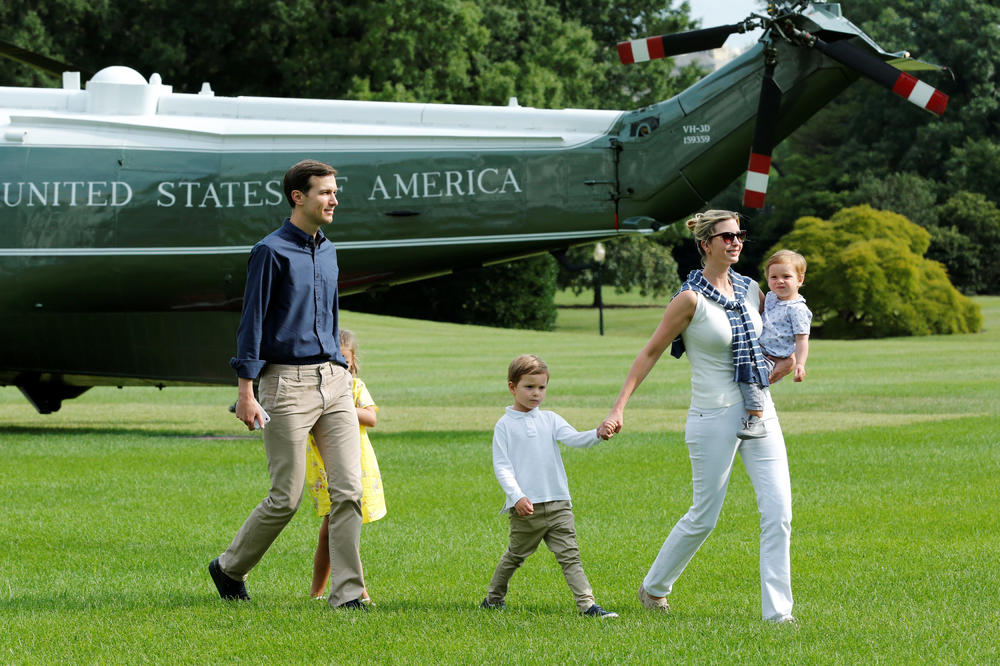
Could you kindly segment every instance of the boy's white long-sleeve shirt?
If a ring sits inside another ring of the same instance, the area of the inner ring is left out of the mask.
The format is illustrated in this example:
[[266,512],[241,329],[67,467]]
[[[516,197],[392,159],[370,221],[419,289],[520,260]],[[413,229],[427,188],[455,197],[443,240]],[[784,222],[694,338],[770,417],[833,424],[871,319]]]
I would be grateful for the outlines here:
[[571,501],[567,477],[558,446],[558,441],[568,446],[584,448],[592,446],[600,441],[595,429],[580,433],[560,416],[552,411],[535,409],[525,413],[508,406],[495,427],[492,447],[494,472],[506,496],[506,502],[503,510],[507,510],[523,497],[527,497],[533,504],[557,500]]

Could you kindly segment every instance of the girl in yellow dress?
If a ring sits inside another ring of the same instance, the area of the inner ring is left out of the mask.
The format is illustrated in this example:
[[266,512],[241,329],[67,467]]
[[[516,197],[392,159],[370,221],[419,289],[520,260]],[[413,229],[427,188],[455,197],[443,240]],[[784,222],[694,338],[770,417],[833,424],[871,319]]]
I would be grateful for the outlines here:
[[[377,406],[369,393],[365,384],[358,376],[357,342],[353,332],[341,328],[340,333],[341,352],[353,377],[353,395],[360,426],[362,493],[361,504],[363,524],[383,518],[387,514],[379,467],[365,428],[374,427],[377,422]],[[310,434],[310,444],[307,456],[306,481],[318,515],[323,516],[314,561],[312,584],[310,593],[313,598],[321,598],[328,582],[331,569],[329,554],[329,520],[330,502],[325,468],[317,446]],[[372,603],[366,589],[361,596],[362,603]]]

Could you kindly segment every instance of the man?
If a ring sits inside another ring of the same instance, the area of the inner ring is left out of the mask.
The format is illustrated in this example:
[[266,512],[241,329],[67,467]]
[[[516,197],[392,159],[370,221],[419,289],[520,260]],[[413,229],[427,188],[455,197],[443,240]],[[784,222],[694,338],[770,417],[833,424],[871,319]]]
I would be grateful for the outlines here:
[[[352,379],[339,347],[338,314],[338,268],[335,248],[320,229],[332,222],[337,200],[336,169],[315,160],[304,160],[292,166],[284,176],[284,192],[292,211],[281,227],[256,244],[250,253],[241,322],[237,334],[237,356],[229,362],[238,374],[239,392],[235,415],[250,429],[261,426],[271,481],[270,494],[252,511],[225,552],[209,564],[209,571],[222,599],[250,599],[243,582],[298,508],[303,493],[308,436],[312,431],[328,472],[331,503],[329,525],[332,580],[328,602],[332,608],[367,609],[359,602],[364,586],[359,550],[361,519],[361,495],[359,427],[352,394]],[[259,404],[252,383],[259,376]]]

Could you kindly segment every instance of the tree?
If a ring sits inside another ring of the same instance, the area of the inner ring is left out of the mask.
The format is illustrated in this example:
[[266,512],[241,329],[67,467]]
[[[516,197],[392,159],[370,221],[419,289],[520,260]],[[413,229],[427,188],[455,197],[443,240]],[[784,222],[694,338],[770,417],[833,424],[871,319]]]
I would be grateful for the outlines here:
[[839,338],[871,338],[906,335],[920,335],[977,332],[982,324],[982,316],[978,306],[953,288],[941,264],[923,257],[930,244],[930,233],[894,212],[875,210],[868,206],[858,206],[838,211],[828,220],[812,217],[802,217],[771,251],[783,248],[798,250],[807,258],[808,266],[804,292],[814,313],[814,324],[823,336]]
[[356,52],[361,54],[384,53],[388,56],[351,64],[356,73],[346,96],[359,99],[505,105],[511,97],[517,97],[522,104],[546,108],[589,105],[593,102],[592,81],[599,79],[603,71],[595,57],[597,47],[588,30],[574,20],[566,20],[542,0],[527,0],[515,3],[477,3],[470,0],[431,0],[426,3],[415,3],[410,0],[391,0],[371,6]]
[[[975,139],[967,138],[963,145],[954,147],[946,164],[946,171],[949,175],[946,182],[954,189],[980,193],[987,196],[996,191],[1000,182],[1000,137],[980,137]],[[1000,197],[990,196],[992,202],[1000,205]]]
[[[653,239],[636,236],[624,236],[604,243],[606,256],[601,268],[602,283],[614,287],[617,293],[624,293],[636,288],[642,296],[651,295],[657,297],[672,293],[680,287],[677,265],[668,247]],[[573,266],[586,267],[575,271],[560,265],[557,283],[560,289],[571,288],[576,295],[595,286],[595,267],[592,257],[594,245],[584,245],[567,250],[567,263]]]
[[962,191],[955,194],[937,209],[939,224],[931,229],[932,243],[928,256],[939,261],[946,266],[953,283],[966,293],[996,293],[1000,279],[1000,257],[996,250],[1000,245],[1000,208],[981,194]]
[[890,210],[898,213],[928,230],[937,225],[939,216],[937,204],[939,186],[937,182],[910,172],[892,173],[880,178],[869,172],[868,178],[862,178],[858,187],[844,197],[853,205],[867,204],[878,210]]
[[595,58],[603,70],[600,76],[593,84],[595,106],[585,108],[633,109],[668,99],[694,83],[706,73],[695,65],[677,70],[671,57],[647,62],[640,67],[625,67],[620,65],[616,46],[619,41],[672,33],[693,29],[696,25],[689,16],[690,8],[686,0],[671,8],[662,0],[596,0],[592,2],[573,2],[566,0],[548,0],[548,4],[557,9],[560,15],[574,19],[589,30],[598,48]]
[[[314,48],[313,61],[320,60],[338,33],[339,20],[326,22],[330,30],[314,30],[307,41],[303,39],[302,25],[322,24],[332,11],[317,11],[308,0],[289,0],[277,3],[266,0],[237,0],[224,4],[201,1],[158,0],[144,4],[139,12],[133,4],[102,1],[58,0],[43,3],[9,0],[0,7],[0,19],[5,28],[5,39],[92,72],[111,65],[129,65],[147,76],[156,71],[178,91],[196,92],[204,81],[210,81],[218,94],[263,94],[308,96],[308,79],[312,69],[297,60]],[[59,84],[51,75],[40,74],[24,65],[0,61],[0,77],[6,81]]]

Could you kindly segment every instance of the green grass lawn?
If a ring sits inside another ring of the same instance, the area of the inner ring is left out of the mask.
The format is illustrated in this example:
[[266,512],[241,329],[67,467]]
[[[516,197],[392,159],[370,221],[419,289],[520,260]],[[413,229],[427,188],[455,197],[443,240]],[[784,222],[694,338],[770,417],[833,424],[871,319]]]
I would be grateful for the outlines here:
[[362,373],[382,411],[371,439],[380,459],[389,516],[362,529],[362,553],[375,611],[365,614],[334,612],[307,597],[318,519],[305,505],[249,578],[250,604],[220,602],[205,569],[268,489],[262,446],[226,409],[235,398],[234,388],[93,389],[51,416],[38,416],[14,388],[0,388],[0,663],[341,663],[345,662],[542,663],[997,663],[1000,606],[1000,298],[980,298],[986,330],[976,335],[858,341],[813,340],[805,383],[780,382],[773,391],[788,444],[794,502],[792,565],[799,631],[761,623],[758,569],[758,517],[750,481],[738,462],[719,525],[675,586],[669,616],[655,616],[640,608],[634,593],[668,531],[690,503],[690,470],[681,432],[690,389],[687,362],[664,358],[631,401],[623,434],[591,450],[563,450],[575,506],[582,558],[599,602],[622,616],[606,622],[580,618],[554,558],[542,547],[513,578],[506,612],[485,612],[476,607],[507,540],[506,520],[497,514],[503,499],[490,462],[491,429],[508,401],[505,367],[518,352],[538,352],[553,370],[546,405],[582,429],[596,426],[609,409],[632,360],[659,320],[662,306],[607,308],[604,337],[598,336],[595,310],[562,308],[556,333],[479,328],[344,313],[344,324],[357,332],[362,350]]

